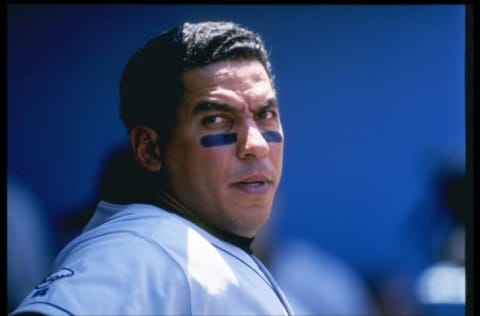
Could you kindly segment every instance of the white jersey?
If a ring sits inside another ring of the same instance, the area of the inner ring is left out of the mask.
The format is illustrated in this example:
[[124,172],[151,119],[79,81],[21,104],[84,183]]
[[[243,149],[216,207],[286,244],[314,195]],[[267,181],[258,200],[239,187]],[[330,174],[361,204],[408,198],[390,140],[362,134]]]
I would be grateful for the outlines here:
[[283,295],[264,266],[256,258],[240,248],[216,237],[195,224],[177,215],[152,205],[142,204],[116,205],[102,201],[83,233],[67,245],[55,260],[53,273],[34,289],[13,313],[26,312],[38,312],[50,315],[237,315],[289,315],[291,311]]

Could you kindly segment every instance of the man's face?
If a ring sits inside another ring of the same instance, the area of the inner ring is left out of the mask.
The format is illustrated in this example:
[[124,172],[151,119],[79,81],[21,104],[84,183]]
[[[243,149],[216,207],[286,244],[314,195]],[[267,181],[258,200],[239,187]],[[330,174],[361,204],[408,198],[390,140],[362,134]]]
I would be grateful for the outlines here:
[[259,61],[223,61],[190,70],[183,75],[185,91],[177,116],[177,125],[170,144],[166,147],[164,166],[169,177],[176,197],[205,224],[246,237],[252,237],[256,231],[269,217],[275,193],[281,177],[283,154],[283,134],[275,92],[264,68]]

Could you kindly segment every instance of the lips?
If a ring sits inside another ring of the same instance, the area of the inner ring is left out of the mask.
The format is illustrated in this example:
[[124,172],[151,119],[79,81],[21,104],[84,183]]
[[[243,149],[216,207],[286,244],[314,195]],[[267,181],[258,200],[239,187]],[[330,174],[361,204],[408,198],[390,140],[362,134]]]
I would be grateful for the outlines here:
[[270,177],[262,174],[257,175],[252,175],[242,179],[239,181],[233,183],[233,187],[242,191],[246,193],[253,194],[264,194],[268,193],[273,186],[273,182]]

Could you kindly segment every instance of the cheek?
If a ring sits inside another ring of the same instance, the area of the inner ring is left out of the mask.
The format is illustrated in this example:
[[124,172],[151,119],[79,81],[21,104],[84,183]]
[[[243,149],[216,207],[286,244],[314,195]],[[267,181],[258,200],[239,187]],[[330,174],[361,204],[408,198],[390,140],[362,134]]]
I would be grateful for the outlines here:
[[232,179],[235,179],[238,175],[240,173],[244,171],[246,166],[240,161],[236,157],[234,153],[235,149],[234,147],[229,148],[225,146],[221,149],[217,147],[217,154],[213,156],[209,157],[208,162],[206,168],[210,174],[204,176],[209,177],[210,185],[220,194],[226,194],[225,190],[229,191],[228,189]]
[[278,143],[270,144],[270,158],[275,166],[280,171],[281,171],[283,163],[283,142]]
[[229,160],[231,157],[234,150],[234,146],[221,145],[206,147],[199,145],[195,151],[190,152],[190,167],[196,169],[191,171],[197,176],[203,177],[206,180],[214,181],[215,179],[220,177],[227,171],[229,164]]

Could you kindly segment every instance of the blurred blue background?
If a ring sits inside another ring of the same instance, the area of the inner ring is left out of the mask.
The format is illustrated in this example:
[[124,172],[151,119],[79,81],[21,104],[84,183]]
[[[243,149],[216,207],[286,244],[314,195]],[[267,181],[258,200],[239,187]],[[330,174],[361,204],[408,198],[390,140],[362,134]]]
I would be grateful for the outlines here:
[[[338,5],[257,5],[9,5],[8,10],[8,171],[23,180],[30,188],[53,222],[90,200],[95,193],[103,163],[110,151],[128,139],[117,113],[119,79],[128,57],[150,37],[182,21],[219,20],[234,20],[259,32],[267,43],[275,73],[285,134],[284,171],[278,199],[278,234],[280,238],[301,237],[339,257],[363,275],[372,278],[400,269],[418,271],[429,262],[407,239],[409,232],[405,224],[428,192],[432,174],[440,163],[446,160],[463,168],[465,156],[465,5]],[[57,235],[58,247],[67,241]]]

